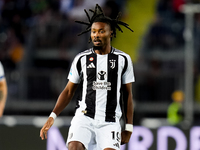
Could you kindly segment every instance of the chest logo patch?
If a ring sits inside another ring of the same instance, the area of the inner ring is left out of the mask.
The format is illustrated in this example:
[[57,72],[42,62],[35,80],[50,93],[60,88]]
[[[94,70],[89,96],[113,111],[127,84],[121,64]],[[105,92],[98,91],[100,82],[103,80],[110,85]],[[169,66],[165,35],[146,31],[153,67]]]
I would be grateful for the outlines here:
[[110,68],[113,69],[115,68],[115,64],[116,60],[112,59],[113,60],[109,60],[111,64]]
[[98,74],[98,79],[101,80],[105,80],[105,78],[106,72],[104,71],[99,71]]

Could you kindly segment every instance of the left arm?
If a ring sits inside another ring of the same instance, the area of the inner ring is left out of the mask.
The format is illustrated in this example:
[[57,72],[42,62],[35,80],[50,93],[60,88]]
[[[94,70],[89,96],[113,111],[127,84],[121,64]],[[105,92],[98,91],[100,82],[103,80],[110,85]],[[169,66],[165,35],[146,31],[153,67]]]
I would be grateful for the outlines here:
[[[125,111],[126,119],[126,124],[131,124],[132,126],[133,122],[133,111],[134,113],[133,105],[132,90],[132,83],[129,83],[124,85],[123,93],[125,97],[124,101],[125,100],[127,101],[126,103],[128,104],[124,105],[127,107],[125,109],[126,113]],[[132,133],[133,132],[127,131],[126,130],[122,132],[121,135],[122,141],[121,139],[121,144],[123,144],[128,143]]]
[[0,83],[0,117],[4,116],[3,115],[4,110],[6,102],[7,96],[7,86],[6,79],[5,78],[1,80]]

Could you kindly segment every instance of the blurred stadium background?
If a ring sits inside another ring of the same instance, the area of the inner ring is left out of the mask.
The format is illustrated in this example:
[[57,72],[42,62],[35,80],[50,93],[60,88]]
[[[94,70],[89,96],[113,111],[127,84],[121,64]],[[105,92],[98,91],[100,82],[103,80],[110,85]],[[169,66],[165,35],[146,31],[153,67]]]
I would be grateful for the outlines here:
[[[88,41],[90,35],[86,34],[79,37],[76,35],[81,32],[84,26],[74,23],[74,20],[82,20],[86,19],[83,9],[93,9],[96,3],[100,4],[103,8],[106,14],[112,18],[116,18],[117,12],[121,11],[122,15],[121,19],[129,24],[134,31],[134,34],[125,29],[123,33],[117,33],[117,38],[112,41],[113,46],[126,52],[132,57],[136,81],[133,85],[133,93],[135,106],[134,121],[134,126],[142,126],[150,129],[155,136],[158,129],[163,126],[172,125],[168,120],[169,107],[175,98],[171,95],[176,91],[184,95],[182,99],[183,107],[179,108],[178,112],[182,117],[179,122],[173,125],[183,131],[189,142],[189,132],[192,127],[199,125],[200,111],[200,13],[199,0],[90,0],[0,0],[0,60],[4,66],[8,87],[8,96],[5,110],[4,117],[0,118],[0,150],[42,150],[46,149],[46,142],[40,140],[39,135],[40,128],[46,120],[54,106],[58,96],[67,83],[67,78],[70,65],[75,55],[91,46]],[[66,141],[68,128],[70,120],[74,113],[76,96],[61,114],[57,125]],[[175,149],[176,143],[170,138],[171,142],[169,150]],[[148,150],[153,150],[157,149],[155,137],[154,144]],[[180,7],[186,4],[190,7]],[[187,150],[193,150],[188,145]]]

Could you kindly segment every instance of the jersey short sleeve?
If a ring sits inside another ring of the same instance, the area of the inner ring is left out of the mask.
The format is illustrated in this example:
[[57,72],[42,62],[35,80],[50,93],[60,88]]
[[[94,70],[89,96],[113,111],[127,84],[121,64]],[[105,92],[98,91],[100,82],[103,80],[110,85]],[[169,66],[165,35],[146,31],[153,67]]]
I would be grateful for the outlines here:
[[2,65],[0,61],[0,79],[1,81],[4,77],[4,70]]
[[134,74],[132,61],[129,55],[127,55],[126,59],[127,57],[127,68],[125,72],[122,77],[122,83],[125,84],[133,82],[135,82],[135,79]]
[[70,81],[74,83],[80,83],[80,72],[77,67],[78,66],[78,62],[80,58],[79,58],[77,55],[74,59],[70,69],[70,71],[68,75],[69,82]]

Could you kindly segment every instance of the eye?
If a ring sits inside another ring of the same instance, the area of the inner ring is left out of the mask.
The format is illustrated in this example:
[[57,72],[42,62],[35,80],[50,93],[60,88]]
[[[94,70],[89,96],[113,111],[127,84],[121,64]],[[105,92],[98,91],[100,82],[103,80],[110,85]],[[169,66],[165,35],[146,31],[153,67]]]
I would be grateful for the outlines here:
[[102,31],[101,29],[100,33],[104,33],[103,29]]

